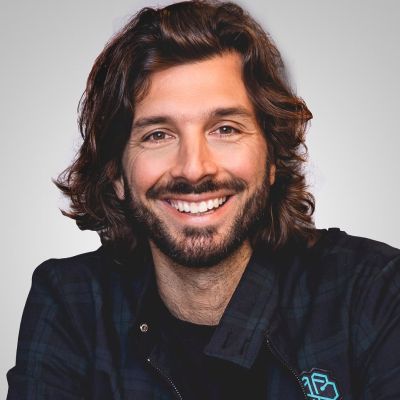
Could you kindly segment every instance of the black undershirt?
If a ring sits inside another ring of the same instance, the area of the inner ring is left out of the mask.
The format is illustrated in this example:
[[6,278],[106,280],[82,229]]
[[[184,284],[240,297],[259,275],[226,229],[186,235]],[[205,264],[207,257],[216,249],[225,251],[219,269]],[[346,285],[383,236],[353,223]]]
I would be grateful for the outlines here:
[[162,303],[160,314],[160,320],[164,337],[171,348],[173,354],[177,354],[174,363],[179,367],[172,378],[184,399],[197,400],[245,399],[250,398],[254,400],[266,398],[266,384],[267,352],[262,350],[252,369],[247,369],[230,362],[205,355],[203,351],[210,340],[216,328],[215,326],[199,325],[180,320],[171,315],[167,308]]

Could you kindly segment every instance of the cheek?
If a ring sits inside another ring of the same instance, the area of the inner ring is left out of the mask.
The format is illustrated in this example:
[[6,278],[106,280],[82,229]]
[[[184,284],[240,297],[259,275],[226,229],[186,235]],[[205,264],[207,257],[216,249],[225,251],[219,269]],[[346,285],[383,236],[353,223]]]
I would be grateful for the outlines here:
[[239,146],[231,146],[228,151],[219,153],[219,159],[224,168],[232,174],[241,178],[250,183],[258,183],[264,179],[266,168],[267,150],[265,142],[262,140],[258,140],[251,143],[242,144]]
[[163,157],[159,157],[152,155],[150,155],[146,152],[142,152],[126,156],[124,162],[124,170],[130,186],[139,196],[144,195],[146,191],[159,181],[167,170],[170,163]]

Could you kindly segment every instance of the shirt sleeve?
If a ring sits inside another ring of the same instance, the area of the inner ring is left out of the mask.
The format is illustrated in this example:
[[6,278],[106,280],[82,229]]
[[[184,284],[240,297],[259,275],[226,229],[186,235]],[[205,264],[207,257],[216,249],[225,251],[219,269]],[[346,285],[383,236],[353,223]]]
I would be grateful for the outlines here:
[[375,273],[361,275],[358,284],[358,289],[354,294],[356,306],[354,310],[354,318],[356,322],[353,338],[353,345],[357,356],[356,377],[359,395],[356,399],[369,400],[383,400],[400,399],[400,256],[393,259],[382,269],[376,269]]
[[32,285],[24,310],[20,329],[15,367],[8,372],[7,377],[9,385],[7,400],[41,399],[74,400],[86,398],[85,394],[85,379],[88,367],[88,353],[81,334],[67,301],[65,301],[65,288],[57,275],[56,260],[50,260],[39,266],[33,274]]

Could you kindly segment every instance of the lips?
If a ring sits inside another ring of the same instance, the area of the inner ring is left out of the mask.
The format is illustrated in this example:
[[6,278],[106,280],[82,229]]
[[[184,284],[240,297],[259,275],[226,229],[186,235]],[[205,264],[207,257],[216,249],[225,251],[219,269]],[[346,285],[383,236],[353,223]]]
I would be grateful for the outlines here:
[[227,196],[222,196],[224,197],[219,197],[197,202],[190,202],[182,200],[176,199],[172,199],[168,200],[172,207],[173,207],[180,212],[185,213],[195,214],[199,214],[207,212],[214,209],[217,209],[223,205],[227,200]]

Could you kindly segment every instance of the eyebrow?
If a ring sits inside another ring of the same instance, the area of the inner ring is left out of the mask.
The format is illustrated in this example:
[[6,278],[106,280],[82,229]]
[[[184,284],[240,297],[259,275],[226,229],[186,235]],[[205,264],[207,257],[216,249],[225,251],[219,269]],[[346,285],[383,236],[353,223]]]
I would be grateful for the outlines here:
[[[239,116],[247,118],[251,118],[254,117],[253,113],[247,109],[243,107],[230,107],[224,108],[223,107],[212,110],[207,114],[208,118],[213,118],[233,116]],[[154,125],[161,124],[172,123],[172,118],[167,115],[159,115],[157,116],[152,116],[140,118],[134,122],[132,126],[132,130],[139,129]]]
[[152,117],[147,117],[141,118],[134,122],[132,126],[132,130],[158,124],[161,124],[170,122],[170,118],[167,116],[150,116]]
[[243,117],[250,118],[254,117],[253,113],[247,109],[243,107],[230,107],[228,108],[218,108],[210,113],[212,117],[216,117],[237,116],[241,116]]

